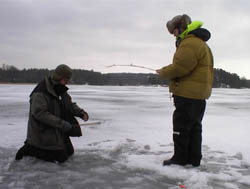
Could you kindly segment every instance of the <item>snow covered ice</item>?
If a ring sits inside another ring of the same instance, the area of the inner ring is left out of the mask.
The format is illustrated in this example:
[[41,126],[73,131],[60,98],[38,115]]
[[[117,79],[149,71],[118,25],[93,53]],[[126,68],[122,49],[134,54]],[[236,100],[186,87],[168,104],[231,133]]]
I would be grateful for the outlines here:
[[19,161],[14,160],[15,154],[25,141],[29,107],[29,95],[35,85],[14,85],[0,84],[0,188],[70,188],[93,188],[115,188],[158,189],[165,188],[176,189],[183,185],[187,188],[206,188],[245,189],[250,188],[250,139],[249,135],[250,129],[250,89],[213,89],[212,97],[207,102],[207,107],[203,122],[203,159],[200,167],[196,168],[189,166],[182,167],[177,165],[162,167],[163,160],[170,158],[173,153],[172,128],[172,115],[174,108],[173,103],[169,96],[168,88],[164,87],[98,86],[83,86],[69,85],[70,91],[74,102],[86,109],[90,117],[89,123],[100,122],[100,124],[87,125],[82,127],[83,137],[72,139],[76,154],[63,164],[57,164],[46,162],[30,157],[26,157]]

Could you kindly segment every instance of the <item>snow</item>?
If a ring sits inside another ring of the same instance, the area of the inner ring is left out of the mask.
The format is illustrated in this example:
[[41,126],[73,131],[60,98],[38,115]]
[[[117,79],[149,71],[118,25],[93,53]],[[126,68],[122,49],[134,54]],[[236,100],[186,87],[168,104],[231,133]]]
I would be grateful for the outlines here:
[[[216,188],[243,189],[250,188],[250,139],[249,135],[250,109],[250,89],[214,89],[211,97],[207,102],[206,112],[203,121],[203,159],[200,167],[194,168],[188,165],[184,167],[176,165],[166,167],[162,167],[163,160],[170,158],[173,153],[172,128],[172,114],[174,110],[173,101],[169,97],[168,87],[118,86],[85,86],[69,85],[70,93],[74,101],[89,113],[91,125],[82,126],[83,137],[72,139],[76,154],[63,164],[55,164],[46,162],[30,157],[26,157],[19,161],[14,160],[15,153],[22,146],[26,136],[29,106],[29,95],[35,85],[16,85],[0,84],[0,188],[125,188],[144,188],[165,188],[176,189],[183,185],[187,188]],[[85,122],[78,120],[83,124]]]

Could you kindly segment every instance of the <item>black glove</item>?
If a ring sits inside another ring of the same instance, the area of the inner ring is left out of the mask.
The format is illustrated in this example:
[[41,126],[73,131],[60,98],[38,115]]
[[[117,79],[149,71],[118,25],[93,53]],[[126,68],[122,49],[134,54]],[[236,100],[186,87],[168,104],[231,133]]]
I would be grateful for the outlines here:
[[84,121],[88,121],[89,117],[88,113],[83,110],[80,112],[80,118],[84,120]]
[[62,127],[62,131],[65,133],[71,131],[73,127],[72,126],[69,122],[65,121],[63,121]]
[[73,126],[71,131],[66,133],[67,135],[68,133],[68,136],[74,137],[78,137],[82,136],[82,132],[80,126],[81,125],[76,124],[74,125]]

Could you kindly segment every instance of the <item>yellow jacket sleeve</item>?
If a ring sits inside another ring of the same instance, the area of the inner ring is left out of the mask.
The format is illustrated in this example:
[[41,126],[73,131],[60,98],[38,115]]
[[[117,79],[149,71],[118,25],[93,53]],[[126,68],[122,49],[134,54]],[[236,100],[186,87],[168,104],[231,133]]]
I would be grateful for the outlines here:
[[184,44],[183,45],[181,44],[178,48],[175,54],[173,59],[173,63],[167,66],[162,68],[159,74],[163,78],[171,80],[172,79],[183,77],[191,73],[192,71],[196,66],[198,62],[193,49]]

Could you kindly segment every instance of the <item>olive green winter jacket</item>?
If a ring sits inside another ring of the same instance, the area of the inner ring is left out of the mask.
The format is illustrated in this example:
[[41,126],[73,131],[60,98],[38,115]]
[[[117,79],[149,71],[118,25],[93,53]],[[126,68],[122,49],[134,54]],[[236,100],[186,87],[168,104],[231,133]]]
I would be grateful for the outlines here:
[[[37,85],[37,86],[31,94],[30,99],[30,108],[28,125],[27,138],[27,143],[38,148],[50,150],[65,150],[65,145],[64,141],[65,135],[62,130],[64,124],[67,124],[65,120],[61,118],[67,112],[80,117],[83,110],[76,105],[76,104],[71,102],[71,97],[65,91],[62,96],[65,96],[65,98],[61,98],[61,96],[58,96],[53,88],[55,83],[49,78],[44,78],[46,79]],[[65,106],[67,108],[61,108]]]
[[161,69],[159,74],[162,77],[170,80],[169,90],[175,95],[193,99],[208,99],[211,95],[213,80],[213,57],[210,49],[204,41],[200,38],[192,34],[190,34],[182,38],[180,45],[177,48],[173,59],[173,63]]

